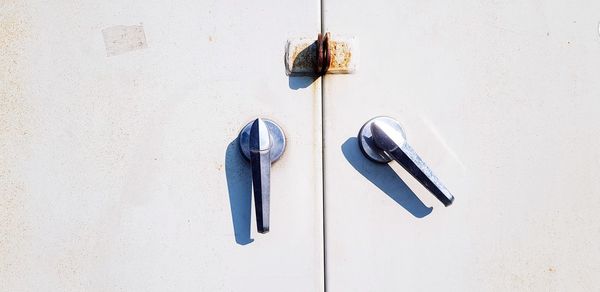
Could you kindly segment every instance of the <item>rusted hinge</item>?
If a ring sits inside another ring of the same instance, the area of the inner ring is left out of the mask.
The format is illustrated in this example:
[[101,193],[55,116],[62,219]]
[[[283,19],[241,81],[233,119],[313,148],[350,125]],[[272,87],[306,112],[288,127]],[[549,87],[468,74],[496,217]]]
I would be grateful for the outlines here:
[[349,74],[355,72],[357,68],[358,54],[358,43],[355,37],[348,37],[332,36],[329,32],[324,34],[319,33],[316,40],[309,38],[301,38],[291,39],[287,41],[285,55],[286,74],[294,76],[298,75],[303,76],[321,76],[328,73],[337,74]]

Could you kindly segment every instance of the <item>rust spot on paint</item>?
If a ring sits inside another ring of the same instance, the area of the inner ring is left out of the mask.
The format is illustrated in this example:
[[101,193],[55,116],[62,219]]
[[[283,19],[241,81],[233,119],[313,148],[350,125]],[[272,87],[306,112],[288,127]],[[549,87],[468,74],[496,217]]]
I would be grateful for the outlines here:
[[346,42],[342,42],[331,40],[330,43],[332,60],[331,58],[330,70],[344,70],[348,69],[352,58],[352,53]]

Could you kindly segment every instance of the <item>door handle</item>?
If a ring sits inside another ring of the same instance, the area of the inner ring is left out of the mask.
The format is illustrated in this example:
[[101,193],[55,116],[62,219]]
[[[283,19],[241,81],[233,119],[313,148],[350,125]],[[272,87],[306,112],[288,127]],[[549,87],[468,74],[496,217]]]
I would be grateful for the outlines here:
[[282,129],[274,122],[267,119],[258,118],[244,126],[239,135],[239,143],[241,152],[246,159],[250,161],[257,223],[257,229],[259,233],[267,233],[269,230],[269,222],[270,216],[269,212],[270,206],[270,178],[271,164],[277,161],[281,156],[285,149],[285,136]]
[[397,121],[389,117],[376,117],[366,122],[360,130],[358,137],[360,148],[367,158],[380,163],[389,163],[392,159],[395,160],[439,200],[446,206],[451,205],[454,199],[453,196],[407,142],[405,134],[400,125]]

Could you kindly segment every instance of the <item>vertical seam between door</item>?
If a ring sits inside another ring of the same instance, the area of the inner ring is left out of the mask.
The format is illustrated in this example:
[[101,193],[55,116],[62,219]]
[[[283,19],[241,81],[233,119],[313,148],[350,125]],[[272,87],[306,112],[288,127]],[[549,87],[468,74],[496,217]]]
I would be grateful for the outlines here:
[[[326,232],[326,223],[325,188],[326,181],[325,180],[325,112],[325,73],[321,78],[321,152],[322,150],[321,157],[322,183],[322,216],[323,248],[323,286],[324,292],[328,291],[327,290],[327,255]],[[320,0],[320,29],[321,33],[325,34],[325,25],[324,0]]]

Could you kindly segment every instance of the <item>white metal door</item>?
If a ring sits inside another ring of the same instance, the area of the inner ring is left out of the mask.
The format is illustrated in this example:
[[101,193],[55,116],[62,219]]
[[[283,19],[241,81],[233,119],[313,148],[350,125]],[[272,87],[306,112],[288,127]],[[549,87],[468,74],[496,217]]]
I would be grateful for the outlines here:
[[[596,1],[371,1],[352,5],[340,0],[328,0],[323,2],[325,31],[358,36],[361,43],[360,69],[353,75],[327,75],[324,81],[324,144],[326,259],[326,285],[329,291],[590,291],[600,289],[600,213],[600,153],[600,82],[600,39],[598,27],[600,3]],[[395,163],[382,165],[368,161],[359,150],[355,137],[360,127],[369,119],[379,115],[392,116],[402,123],[409,142],[456,197],[454,204],[447,209]]]
[[[1,1],[0,5],[0,291],[319,291],[323,284],[321,152],[321,82],[285,77],[282,64],[282,48],[289,35],[303,35],[320,30],[320,7],[318,1],[160,1]],[[276,120],[286,131],[289,147],[272,169],[271,233],[256,236],[250,197],[251,188],[249,164],[241,159],[235,139],[240,129],[255,116]]]

